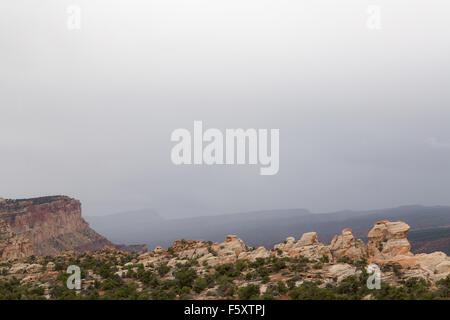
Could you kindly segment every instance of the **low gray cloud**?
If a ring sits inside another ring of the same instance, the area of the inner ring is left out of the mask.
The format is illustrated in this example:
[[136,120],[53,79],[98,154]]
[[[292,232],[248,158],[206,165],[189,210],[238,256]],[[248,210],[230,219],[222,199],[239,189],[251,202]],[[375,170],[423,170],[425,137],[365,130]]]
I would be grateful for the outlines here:
[[[175,217],[280,208],[306,208],[316,211],[380,208],[412,203],[449,204],[450,172],[448,153],[430,151],[430,147],[446,147],[445,137],[450,137],[450,92],[450,56],[448,2],[433,7],[423,1],[379,1],[382,11],[381,30],[367,29],[367,3],[356,0],[302,2],[298,1],[114,0],[44,1],[21,0],[0,2],[0,197],[19,198],[52,194],[66,194],[82,200],[85,215],[99,215],[151,207],[164,216]],[[177,128],[192,128],[194,120],[202,120],[206,128],[280,128],[280,170],[276,176],[259,176],[258,166],[174,166],[170,159],[170,133]],[[67,6],[74,4],[81,8],[81,29],[67,29]],[[439,137],[425,144],[424,137]]]

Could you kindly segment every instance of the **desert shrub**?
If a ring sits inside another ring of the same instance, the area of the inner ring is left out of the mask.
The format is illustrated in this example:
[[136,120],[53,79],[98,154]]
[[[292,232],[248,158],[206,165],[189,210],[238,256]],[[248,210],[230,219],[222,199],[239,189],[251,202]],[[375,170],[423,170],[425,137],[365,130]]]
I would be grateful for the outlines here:
[[137,300],[139,294],[136,289],[137,289],[136,285],[135,283],[131,283],[126,285],[124,284],[116,288],[104,296],[105,299],[122,299],[133,300]]
[[241,271],[235,268],[235,266],[231,263],[225,263],[227,264],[223,264],[216,267],[216,275],[218,276],[222,276],[224,275],[228,277],[236,277],[240,275]]
[[257,274],[254,272],[248,272],[245,276],[245,280],[248,281],[252,280],[255,276]]
[[170,271],[171,267],[166,264],[160,264],[157,269],[159,275],[162,277],[164,276]]
[[362,283],[356,276],[349,276],[341,281],[341,282],[335,289],[336,293],[344,295],[352,299],[361,299],[365,290],[363,289],[366,287],[366,283]]
[[315,263],[313,266],[313,269],[322,269],[323,265],[322,263],[318,262],[319,263]]
[[155,288],[151,293],[151,298],[154,300],[172,300],[176,297],[176,293],[172,290],[172,291],[167,292],[159,288]]
[[241,272],[247,269],[248,265],[246,264],[249,263],[245,260],[244,260],[241,259],[236,261],[235,266],[236,270],[240,271]]
[[145,271],[138,271],[137,276],[137,277],[143,284],[148,285],[152,287],[156,287],[159,283],[159,282],[156,276],[153,272],[143,270]]
[[436,284],[438,288],[438,292],[441,298],[450,298],[450,276],[449,274],[446,278],[439,280]]
[[338,263],[343,263],[352,264],[353,262],[349,257],[345,256],[342,257],[337,260]]
[[0,280],[0,300],[34,300],[43,299],[44,289],[41,287],[31,287],[27,285],[20,285],[20,281],[15,278],[13,278],[8,281],[4,281]]
[[261,297],[262,300],[275,300],[275,299],[274,295],[270,292],[265,292]]
[[192,285],[197,276],[197,274],[195,270],[191,268],[187,267],[183,268],[178,271],[174,273],[176,283],[179,288],[188,287],[192,287]]
[[397,277],[400,277],[404,274],[401,271],[401,266],[398,264],[396,263],[392,265],[392,269],[394,273]]
[[259,286],[254,284],[249,284],[248,286],[242,287],[238,289],[238,293],[239,299],[244,300],[258,299],[259,298],[260,290]]
[[355,261],[353,265],[362,270],[366,269],[366,268],[368,264],[367,260],[364,258],[359,259],[361,260]]
[[208,282],[205,278],[201,277],[196,279],[193,284],[193,289],[196,293],[200,293],[207,288],[208,284]]
[[373,295],[376,299],[381,300],[406,300],[410,297],[409,296],[406,290],[402,287],[398,287],[387,285],[389,284],[382,283],[381,285],[381,289],[379,290],[371,290],[373,291]]
[[270,273],[268,269],[264,267],[260,267],[256,270],[260,277],[261,276],[263,278],[269,275]]
[[252,268],[256,269],[260,267],[265,265],[266,264],[266,260],[263,258],[256,258],[256,259],[254,262],[250,262],[249,265],[250,268]]
[[422,299],[430,300],[435,298],[438,294],[437,292],[433,292],[429,290],[430,285],[422,278],[409,278],[406,282],[405,280],[404,286],[410,297],[410,299],[419,300],[424,300]]
[[216,281],[216,283],[218,286],[218,290],[223,294],[225,294],[230,287],[232,286],[233,282],[232,278],[230,278],[226,276],[219,276]]
[[286,264],[285,262],[278,259],[272,263],[272,271],[277,272],[281,270],[281,269],[285,269],[286,268]]
[[101,283],[100,288],[103,290],[112,290],[112,289],[120,287],[122,285],[118,282],[110,279],[107,279]]
[[311,282],[304,282],[301,286],[293,288],[289,291],[289,295],[292,299],[297,300],[332,300],[338,298],[335,293],[331,290],[318,287],[315,283]]
[[288,290],[284,282],[280,281],[278,283],[278,292],[283,295],[287,293]]
[[100,267],[96,267],[94,270],[95,273],[99,274],[102,278],[106,279],[110,279],[117,280],[118,277],[119,276],[114,273],[117,272],[117,268],[113,266],[108,263],[103,263]]
[[80,299],[80,295],[79,297],[74,290],[70,290],[65,286],[56,286],[50,289],[50,296],[55,299],[62,300],[73,300]]
[[296,282],[300,280],[300,277],[296,276],[295,276],[290,279],[286,281],[286,283],[289,289],[293,289],[295,286]]

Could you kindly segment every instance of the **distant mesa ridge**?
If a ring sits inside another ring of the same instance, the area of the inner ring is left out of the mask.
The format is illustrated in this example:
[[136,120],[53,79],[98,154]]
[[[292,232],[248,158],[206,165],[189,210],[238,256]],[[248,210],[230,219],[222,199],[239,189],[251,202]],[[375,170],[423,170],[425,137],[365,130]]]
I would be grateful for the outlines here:
[[304,209],[269,210],[229,214],[173,219],[165,219],[157,214],[155,210],[149,209],[104,216],[89,216],[85,218],[94,229],[104,235],[113,242],[122,243],[146,243],[150,249],[159,246],[170,246],[176,239],[205,239],[213,241],[220,241],[228,234],[236,234],[248,244],[252,246],[262,246],[269,248],[289,237],[312,231],[317,232],[321,241],[330,242],[334,236],[346,228],[351,228],[354,235],[364,241],[368,241],[368,233],[375,221],[387,220],[394,221],[404,221],[412,227],[408,236],[412,247],[410,251],[414,253],[442,251],[450,255],[450,206],[432,206],[408,205],[394,208],[360,211],[347,210],[329,213],[312,213]]
[[122,250],[131,250],[139,252],[143,252],[147,250],[146,246],[132,246],[116,245],[90,228],[89,224],[81,216],[81,201],[65,196],[47,196],[38,198],[24,199],[6,199],[0,198],[0,235],[3,231],[3,241],[0,237],[0,257],[7,258],[21,257],[32,255],[56,255],[63,251],[73,250],[78,251],[92,251],[99,250],[106,246],[118,248]]
[[[334,236],[347,228],[351,228],[355,238],[359,237],[366,243],[369,239],[368,233],[374,221],[405,221],[412,227],[408,235],[412,253],[442,251],[448,255],[450,251],[450,207],[442,206],[426,207],[418,205],[371,211],[343,211],[325,214],[315,214],[303,209],[273,210],[235,214],[177,219],[164,219],[153,210],[139,210],[126,213],[99,217],[85,217],[89,223],[82,217],[80,201],[66,196],[58,195],[27,199],[0,199],[0,259],[18,258],[31,255],[56,255],[63,251],[71,250],[80,252],[99,250],[106,246],[113,247],[123,251],[136,252],[147,252],[147,247],[168,246],[178,239],[204,239],[219,241],[228,234],[236,234],[251,246],[269,248],[289,237],[312,231],[318,232],[321,241],[334,242]],[[146,245],[132,245],[141,243]]]

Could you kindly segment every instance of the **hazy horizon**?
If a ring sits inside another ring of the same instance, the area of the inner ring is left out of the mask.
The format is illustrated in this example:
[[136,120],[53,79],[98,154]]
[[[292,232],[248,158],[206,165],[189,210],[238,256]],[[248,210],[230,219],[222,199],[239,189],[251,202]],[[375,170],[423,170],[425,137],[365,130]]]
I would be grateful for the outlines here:
[[[449,205],[450,173],[450,19],[450,3],[441,0],[434,6],[419,0],[376,1],[381,10],[381,30],[372,30],[366,27],[368,6],[376,3],[355,0],[302,2],[258,0],[231,1],[179,0],[44,1],[21,0],[0,2],[0,198],[19,198],[62,194],[82,200],[84,216],[104,215],[153,207],[162,217],[182,217],[279,209],[305,208],[313,212],[331,212],[343,210],[367,210],[415,204],[430,205]],[[259,166],[175,166],[170,160],[171,131],[180,128],[192,129],[194,120],[201,120],[206,128],[280,129],[280,168],[277,175],[259,176]],[[81,8],[81,29],[71,31],[66,26],[70,4]]]

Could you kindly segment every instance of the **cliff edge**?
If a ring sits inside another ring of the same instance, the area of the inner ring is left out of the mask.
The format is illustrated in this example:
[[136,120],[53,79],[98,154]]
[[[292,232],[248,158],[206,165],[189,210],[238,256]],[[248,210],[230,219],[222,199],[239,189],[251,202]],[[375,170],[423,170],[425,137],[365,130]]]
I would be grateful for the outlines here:
[[[80,201],[66,196],[50,196],[30,199],[1,199],[0,204],[0,221],[14,236],[25,241],[28,240],[32,250],[28,246],[24,246],[22,251],[20,247],[16,250],[16,254],[11,254],[10,257],[17,257],[33,255],[56,255],[64,251],[70,250],[79,251],[92,251],[99,250],[106,246],[113,247],[117,247],[104,237],[90,228],[88,223],[82,218]],[[134,250],[142,251],[146,251],[146,246],[134,246]],[[121,250],[126,250],[127,246],[120,246]]]

